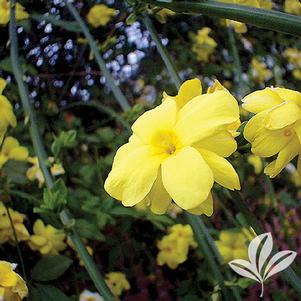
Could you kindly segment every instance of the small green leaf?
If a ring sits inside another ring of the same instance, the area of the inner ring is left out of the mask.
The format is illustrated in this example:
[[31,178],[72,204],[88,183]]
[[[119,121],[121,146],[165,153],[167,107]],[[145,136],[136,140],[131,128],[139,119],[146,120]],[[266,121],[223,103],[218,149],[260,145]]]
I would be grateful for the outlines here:
[[46,257],[39,260],[32,270],[32,278],[37,281],[49,281],[54,280],[58,278],[63,275],[73,262],[70,258],[61,255],[57,255],[57,256]]
[[71,301],[71,299],[65,295],[65,294],[55,287],[50,285],[38,285],[35,287],[30,287],[29,294],[29,300],[34,301]]
[[105,238],[103,234],[100,231],[99,227],[93,223],[88,221],[84,219],[77,219],[76,222],[76,226],[75,226],[80,236],[88,239],[101,240],[105,240]]

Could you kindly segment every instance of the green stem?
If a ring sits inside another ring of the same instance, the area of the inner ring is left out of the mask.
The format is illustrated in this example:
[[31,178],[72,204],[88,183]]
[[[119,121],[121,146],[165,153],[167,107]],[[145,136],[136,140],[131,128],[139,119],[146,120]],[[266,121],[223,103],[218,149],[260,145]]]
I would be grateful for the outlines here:
[[13,233],[14,238],[16,245],[16,247],[17,251],[21,266],[22,274],[25,281],[26,282],[27,282],[27,278],[26,271],[22,254],[19,244],[19,243],[16,231],[14,225],[11,215],[8,208],[5,203],[5,206],[9,219]]
[[[35,152],[39,160],[40,166],[46,181],[46,185],[50,190],[53,185],[53,179],[46,165],[47,157],[46,153],[39,131],[35,113],[32,108],[30,101],[27,87],[23,80],[23,71],[19,62],[18,49],[18,44],[16,30],[15,8],[16,0],[11,0],[10,15],[9,33],[11,44],[11,60],[14,74],[16,78],[21,99],[25,114],[30,123],[30,132]],[[93,262],[92,258],[87,252],[84,245],[80,240],[78,235],[73,228],[70,237],[82,259],[87,270],[97,289],[103,289],[98,292],[103,295],[106,301],[111,301],[113,298],[101,275]],[[64,225],[71,225],[72,221],[65,209],[62,214],[65,218],[63,222]]]
[[149,32],[152,38],[155,43],[159,53],[166,66],[171,77],[174,83],[178,90],[180,87],[182,82],[180,76],[179,76],[177,71],[175,65],[171,59],[170,56],[163,45],[159,36],[153,25],[151,20],[148,15],[144,14],[142,18],[142,20],[146,28]]
[[257,8],[241,5],[230,4],[217,1],[209,1],[207,0],[195,2],[191,1],[174,1],[170,3],[166,1],[142,0],[146,3],[161,7],[167,8],[179,13],[196,14],[208,15],[209,16],[229,19],[245,23],[266,29],[272,30],[297,36],[301,36],[301,17],[277,11],[273,10],[268,10]]
[[120,89],[116,84],[114,79],[109,71],[106,66],[106,63],[100,54],[100,53],[94,39],[93,38],[87,26],[80,16],[79,14],[72,4],[66,0],[65,1],[66,5],[68,9],[72,15],[79,25],[83,33],[88,41],[90,47],[93,53],[97,63],[103,74],[106,80],[116,99],[123,111],[127,111],[131,108],[126,98],[123,94]]
[[228,36],[230,44],[230,46],[234,62],[234,65],[237,72],[237,74],[234,74],[234,79],[237,85],[238,85],[238,89],[239,99],[241,99],[246,93],[246,87],[242,74],[243,74],[242,69],[241,63],[235,37],[232,26],[231,25],[228,29]]
[[200,248],[205,257],[208,264],[214,276],[218,283],[221,287],[223,292],[224,292],[226,300],[230,300],[231,299],[229,294],[227,290],[225,289],[223,276],[216,262],[213,254],[208,245],[206,241],[206,235],[204,231],[205,226],[201,220],[201,218],[192,214],[185,212],[185,217],[187,221],[191,226],[194,232],[195,236],[195,237]]

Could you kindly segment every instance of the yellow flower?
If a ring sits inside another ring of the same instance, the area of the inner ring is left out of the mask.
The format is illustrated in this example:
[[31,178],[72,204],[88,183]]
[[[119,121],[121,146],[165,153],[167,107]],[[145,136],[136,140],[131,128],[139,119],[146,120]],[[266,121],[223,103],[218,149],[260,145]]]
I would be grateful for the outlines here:
[[[5,25],[9,22],[10,18],[10,1],[4,0],[0,0],[0,25]],[[16,19],[17,21],[25,19],[27,19],[29,16],[25,9],[21,4],[17,3],[16,2],[15,11]]]
[[126,274],[124,274],[120,272],[111,272],[105,275],[105,280],[110,289],[114,296],[119,296],[125,291],[130,290],[130,285],[125,275]]
[[284,57],[287,58],[288,62],[293,65],[294,69],[292,73],[293,73],[293,75],[296,79],[301,80],[301,51],[295,48],[289,48],[284,51]]
[[284,7],[284,11],[288,13],[299,15],[301,15],[301,5],[300,0],[285,0]]
[[16,125],[16,118],[13,112],[13,110],[12,106],[8,100],[2,93],[4,89],[6,86],[6,81],[2,78],[0,78],[0,138],[6,132],[7,128],[9,125],[15,127]]
[[0,261],[0,300],[11,301],[19,301],[25,298],[28,294],[28,290],[25,281],[13,270],[15,269],[17,265],[4,261]]
[[197,58],[197,60],[201,61],[208,62],[209,58],[209,57],[214,51],[217,46],[217,44],[214,39],[209,36],[210,31],[211,33],[211,28],[205,27],[202,29],[197,31],[197,34],[192,35],[193,42],[192,51],[196,54]]
[[172,16],[176,14],[175,12],[169,9],[165,8],[161,9],[158,13],[158,15],[160,15],[162,19],[163,22],[167,22],[166,21],[169,16]]
[[105,183],[105,189],[113,197],[121,201],[124,206],[133,206],[140,202],[145,202],[154,213],[161,214],[166,212],[173,199],[178,206],[195,214],[205,214],[209,216],[213,214],[213,200],[210,192],[214,181],[231,190],[240,189],[239,179],[233,167],[225,158],[231,155],[236,150],[237,145],[233,135],[233,124],[237,125],[239,118],[239,110],[236,100],[227,90],[217,90],[211,93],[201,95],[201,84],[199,80],[195,79],[184,83],[176,97],[168,97],[165,93],[162,104],[140,116],[132,126],[133,133],[128,142],[119,149],[115,156],[112,169]]
[[221,255],[226,263],[234,259],[248,259],[248,249],[246,244],[254,237],[254,233],[252,229],[250,230],[244,228],[238,231],[237,229],[233,230],[227,230],[221,231],[219,236],[219,240],[215,242]]
[[159,250],[157,257],[157,261],[158,265],[162,265],[166,264],[170,269],[177,269],[178,265],[186,261],[189,250],[189,247],[196,248],[197,244],[194,240],[193,236],[193,232],[190,226],[186,225],[176,224],[169,229],[169,234],[165,236],[159,241],[158,240],[157,246]]
[[248,163],[252,165],[256,174],[260,174],[263,168],[263,164],[261,158],[258,156],[253,155],[249,155],[248,158]]
[[[7,212],[6,208],[2,202],[0,202],[0,244],[2,244],[8,242],[13,245],[15,245],[15,239],[13,230],[10,219]],[[30,236],[26,228],[23,223],[24,223],[25,215],[13,210],[14,209],[8,208],[16,234],[18,241],[24,241],[28,240]]]
[[20,146],[19,142],[14,138],[12,137],[6,137],[3,143],[2,148],[0,152],[0,169],[8,160],[25,161],[26,161],[28,156],[28,151],[26,147]]
[[[265,88],[264,90],[256,91],[246,96],[242,101],[244,102],[243,106],[247,111],[257,114],[249,120],[244,130],[244,136],[252,145],[252,152],[256,155],[262,157],[270,157],[278,154],[277,159],[266,166],[264,172],[271,177],[278,175],[285,166],[295,157],[300,154],[301,148],[300,142],[301,136],[301,93],[296,91],[283,88]],[[299,156],[298,165],[298,171],[300,172],[301,164]]]
[[45,226],[42,220],[38,219],[34,224],[33,229],[34,235],[31,236],[28,244],[33,251],[37,250],[43,255],[57,255],[60,251],[64,251],[67,246],[64,241],[66,237],[62,231],[57,229],[50,225]]
[[[38,180],[39,184],[39,188],[43,186],[45,182],[44,176],[39,166],[39,161],[37,157],[29,157],[28,160],[29,164],[30,163],[34,165],[28,169],[26,173],[27,178],[31,181],[33,181]],[[53,157],[49,157],[48,159],[49,163],[54,163],[51,167],[50,170],[52,175],[55,176],[61,175],[65,173],[65,171],[62,165],[54,162],[54,158]]]
[[94,293],[88,290],[84,290],[80,295],[79,297],[79,301],[104,301],[104,300],[98,293]]
[[[222,2],[230,3],[232,4],[243,5],[257,8],[268,9],[272,9],[273,3],[271,0],[219,0]],[[229,27],[229,26],[233,26],[234,30],[238,33],[243,33],[247,32],[247,26],[243,23],[227,19],[226,21],[226,25]]]
[[101,26],[105,26],[116,14],[118,12],[114,9],[110,8],[103,4],[96,4],[90,9],[87,15],[87,20],[91,26],[92,26],[96,28]]
[[261,62],[260,63],[257,59],[253,58],[251,63],[252,71],[252,75],[256,83],[262,83],[272,77],[272,73],[271,70],[267,69],[267,67],[265,63]]

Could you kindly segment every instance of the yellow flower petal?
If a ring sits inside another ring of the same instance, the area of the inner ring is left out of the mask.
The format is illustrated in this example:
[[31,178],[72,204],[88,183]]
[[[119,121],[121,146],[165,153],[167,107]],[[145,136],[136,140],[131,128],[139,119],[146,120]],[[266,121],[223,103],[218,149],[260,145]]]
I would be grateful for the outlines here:
[[239,118],[239,110],[236,99],[227,91],[217,91],[210,94],[204,94],[201,96],[196,97],[185,105],[179,112],[178,117],[178,121],[175,128],[183,144],[188,145],[200,141],[200,140],[213,135],[221,130],[225,126],[234,122]]
[[144,199],[151,189],[157,177],[159,167],[162,160],[162,156],[153,156],[151,153],[151,148],[148,146],[142,146],[132,151],[118,164],[113,168],[105,182],[105,189],[110,195],[118,200],[122,201],[123,205],[128,206],[133,206]]
[[18,146],[20,147],[15,147],[14,150],[13,148],[9,154],[9,158],[12,159],[19,161],[25,161],[27,159],[28,155],[28,151],[26,147]]
[[267,174],[271,177],[273,177],[277,176],[288,163],[295,157],[300,153],[301,147],[299,140],[295,136],[294,139],[284,148],[280,151],[277,157],[277,159],[268,165],[266,167],[264,171]]
[[0,78],[0,94],[2,94],[4,89],[5,89],[6,85],[6,81],[2,78]]
[[162,164],[162,178],[164,186],[173,199],[175,203],[184,209],[192,209],[196,207],[206,200],[213,185],[213,175],[210,168],[197,150],[191,147],[185,147],[173,155],[167,158]]
[[15,148],[19,146],[19,144],[18,140],[12,137],[8,137],[6,138],[5,139],[3,143],[2,149],[2,153],[3,152],[7,154],[8,154]]
[[296,103],[300,108],[301,106],[301,93],[297,91],[289,89],[283,88],[275,88],[273,89],[283,100],[284,101],[292,101]]
[[188,210],[189,212],[193,214],[198,215],[204,214],[209,217],[210,216],[213,214],[213,200],[212,195],[210,192],[206,200],[198,206],[195,208]]
[[162,179],[161,170],[160,168],[158,173],[157,178],[152,187],[151,190],[145,198],[146,202],[150,204],[150,210],[156,214],[164,214],[167,210],[172,201],[171,197],[167,192],[163,184]]
[[258,113],[271,108],[280,104],[284,101],[283,100],[273,89],[269,88],[265,88],[264,90],[256,91],[248,95],[244,98],[242,100],[243,104],[242,107],[246,110],[253,113]]
[[136,120],[132,127],[133,133],[138,136],[140,140],[147,144],[151,141],[152,136],[157,132],[163,129],[169,129],[173,127],[176,123],[177,111],[177,106],[175,100],[168,100],[170,101],[165,101],[160,105],[153,109],[146,112]]
[[193,147],[198,148],[203,148],[213,152],[219,155],[219,156],[226,157],[230,156],[233,152],[235,152],[237,148],[237,144],[235,140],[231,134],[228,131],[224,130],[214,135],[201,140],[193,145]]
[[267,129],[280,129],[292,124],[293,123],[297,120],[301,118],[301,110],[298,106],[297,104],[292,101],[288,101],[290,102],[284,102],[281,104],[275,107],[268,112],[264,120],[264,124]]
[[236,189],[238,190],[240,189],[240,185],[239,178],[236,172],[233,167],[227,160],[222,157],[219,156],[213,152],[203,149],[198,149],[204,159],[209,166],[212,172],[213,172],[214,180],[219,184],[227,188],[232,190]]

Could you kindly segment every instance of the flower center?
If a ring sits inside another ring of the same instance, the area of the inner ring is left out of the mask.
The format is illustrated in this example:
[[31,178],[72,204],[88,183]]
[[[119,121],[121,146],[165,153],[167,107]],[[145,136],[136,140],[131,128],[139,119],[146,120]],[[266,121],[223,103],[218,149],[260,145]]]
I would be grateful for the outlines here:
[[153,136],[151,140],[151,145],[153,146],[155,154],[156,153],[164,153],[168,155],[172,155],[175,151],[181,147],[181,143],[177,135],[173,130],[167,129],[163,129],[158,131],[153,135]]
[[284,132],[284,136],[291,136],[292,135],[292,131],[290,129],[286,129]]

